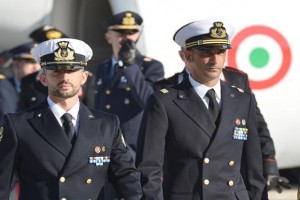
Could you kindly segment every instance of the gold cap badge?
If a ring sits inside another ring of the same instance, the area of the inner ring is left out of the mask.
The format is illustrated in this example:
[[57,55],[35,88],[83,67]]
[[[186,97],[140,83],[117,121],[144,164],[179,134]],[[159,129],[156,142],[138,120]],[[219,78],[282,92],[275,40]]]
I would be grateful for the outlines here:
[[126,13],[124,19],[123,17],[122,24],[125,25],[134,25],[135,23],[135,19],[136,18],[132,17],[132,13]]
[[210,36],[213,38],[219,38],[217,39],[226,38],[227,36],[226,30],[223,26],[223,23],[221,22],[214,22],[214,26],[211,28],[210,29]]
[[57,61],[68,61],[73,60],[75,59],[74,55],[75,51],[68,47],[69,43],[70,42],[64,41],[60,41],[62,42],[56,43],[61,47],[54,52],[55,58],[53,58]]

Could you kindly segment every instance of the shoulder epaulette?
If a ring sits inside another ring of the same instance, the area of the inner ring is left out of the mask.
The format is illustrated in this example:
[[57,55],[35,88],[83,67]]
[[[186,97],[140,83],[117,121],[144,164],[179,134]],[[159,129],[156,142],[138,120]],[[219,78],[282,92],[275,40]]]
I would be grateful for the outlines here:
[[169,92],[168,90],[164,88],[165,89],[161,89],[160,92],[163,92],[161,93],[165,94]]
[[243,71],[232,67],[227,66],[222,70],[227,70],[227,71],[239,73],[243,75],[246,75],[247,77],[247,73]]
[[244,90],[233,85],[233,86],[230,87],[236,88],[239,92],[244,93]]
[[152,58],[146,57],[143,59],[145,62],[149,62],[152,61]]

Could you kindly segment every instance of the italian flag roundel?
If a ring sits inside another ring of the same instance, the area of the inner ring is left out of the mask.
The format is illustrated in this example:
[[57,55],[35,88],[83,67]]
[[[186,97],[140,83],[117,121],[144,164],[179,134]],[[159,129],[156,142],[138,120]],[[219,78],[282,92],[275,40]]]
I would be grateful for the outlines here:
[[238,32],[235,36],[231,41],[233,49],[228,51],[228,65],[239,69],[245,71],[249,76],[250,81],[250,85],[252,89],[264,89],[272,86],[276,84],[282,80],[288,71],[291,63],[291,51],[289,45],[283,36],[277,31],[269,27],[265,26],[250,26]]

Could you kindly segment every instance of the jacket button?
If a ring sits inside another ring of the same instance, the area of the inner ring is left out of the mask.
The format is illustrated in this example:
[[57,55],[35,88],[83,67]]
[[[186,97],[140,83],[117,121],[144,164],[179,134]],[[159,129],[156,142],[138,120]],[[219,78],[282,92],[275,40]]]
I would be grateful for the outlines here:
[[228,186],[230,186],[230,187],[234,185],[234,183],[231,179],[229,182],[228,180]]
[[111,91],[109,90],[107,90],[105,91],[106,95],[110,95],[111,93]]
[[205,185],[208,185],[209,184],[209,180],[207,179],[205,179],[204,182]]
[[125,89],[126,91],[130,91],[132,89],[130,87],[126,87]]
[[91,184],[92,183],[92,179],[87,179],[86,182],[87,184]]
[[205,158],[204,161],[204,163],[208,164],[210,162],[209,158]]
[[64,183],[66,179],[64,178],[66,177],[60,177],[60,182]]
[[66,198],[62,198],[61,200],[68,200]]
[[232,166],[236,163],[234,161],[230,161],[228,164],[230,165],[228,166]]
[[112,105],[108,104],[105,106],[108,111],[111,107],[111,106]]

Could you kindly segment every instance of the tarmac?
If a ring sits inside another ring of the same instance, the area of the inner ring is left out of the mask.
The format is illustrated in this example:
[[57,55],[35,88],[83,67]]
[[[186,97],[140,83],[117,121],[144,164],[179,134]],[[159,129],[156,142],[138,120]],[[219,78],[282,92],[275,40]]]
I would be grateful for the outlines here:
[[293,186],[293,188],[289,190],[285,189],[281,192],[283,193],[279,193],[276,191],[275,190],[269,191],[268,196],[269,194],[269,200],[298,200],[297,197],[297,187],[295,186]]

